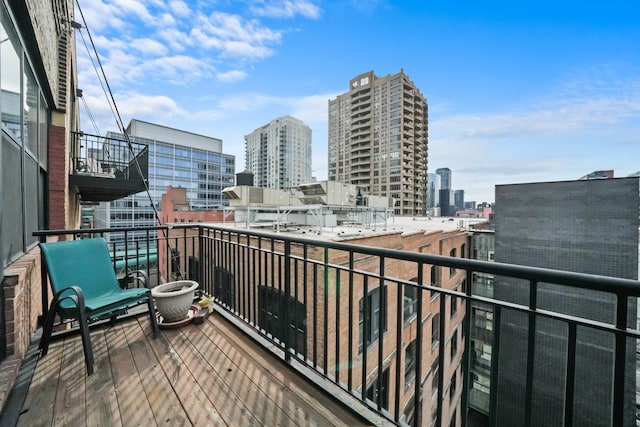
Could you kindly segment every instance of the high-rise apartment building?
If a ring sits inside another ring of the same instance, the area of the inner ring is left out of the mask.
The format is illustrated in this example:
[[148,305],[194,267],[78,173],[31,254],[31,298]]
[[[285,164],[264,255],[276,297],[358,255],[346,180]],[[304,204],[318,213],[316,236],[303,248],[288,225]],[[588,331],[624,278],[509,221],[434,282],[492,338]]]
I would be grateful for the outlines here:
[[451,169],[447,168],[438,168],[435,173],[441,176],[441,189],[446,190],[452,190],[452,174]]
[[[496,186],[496,201],[498,209],[495,219],[495,261],[500,262],[637,280],[639,272],[640,179],[626,178],[506,185]],[[500,374],[490,389],[497,394],[496,425],[525,425],[527,356],[533,356],[533,380],[530,391],[531,401],[531,426],[560,426],[564,417],[565,379],[568,374],[567,349],[571,341],[566,324],[541,318],[532,323],[527,314],[503,309],[500,324],[500,349],[497,367]],[[573,405],[573,425],[610,426],[613,401],[602,397],[598,390],[611,390],[613,386],[614,338],[611,334],[578,326],[575,347]],[[528,282],[497,276],[494,285],[495,299],[522,304],[533,304],[537,309],[559,312],[604,323],[615,324],[618,313],[615,295],[598,291],[538,283],[533,294]],[[626,347],[625,362],[624,425],[635,425],[636,389],[636,347],[630,342]],[[627,327],[636,328],[636,301],[628,301]],[[529,333],[536,334],[532,349],[528,342]],[[530,301],[532,294],[537,300]]]
[[[162,196],[169,186],[186,188],[192,209],[201,210],[220,208],[228,205],[228,201],[222,194],[222,189],[234,185],[235,163],[235,156],[222,153],[222,140],[139,120],[132,119],[126,130],[131,141],[148,145],[149,155],[148,183],[151,199],[145,191],[101,206],[100,212],[96,214],[96,226],[105,227],[128,227],[151,226],[156,224],[154,207],[159,210]],[[109,131],[108,137],[123,139],[123,135]],[[111,235],[112,241],[116,241],[123,236]],[[144,232],[140,231],[140,237],[145,238]]]
[[311,181],[312,173],[312,132],[309,126],[305,125],[302,121],[287,115],[273,120],[245,137],[245,171],[254,174],[254,186],[278,189],[289,189]]
[[358,75],[350,81],[349,91],[329,101],[328,136],[328,179],[361,186],[370,194],[394,198],[394,212],[399,215],[426,215],[428,127],[428,108],[426,98],[402,70],[397,74],[378,77],[371,71]]

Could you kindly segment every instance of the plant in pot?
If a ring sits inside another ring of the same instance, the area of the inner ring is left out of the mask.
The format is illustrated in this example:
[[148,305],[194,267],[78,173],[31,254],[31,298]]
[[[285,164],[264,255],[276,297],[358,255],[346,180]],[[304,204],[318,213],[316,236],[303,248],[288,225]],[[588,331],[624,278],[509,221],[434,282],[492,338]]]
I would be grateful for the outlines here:
[[187,318],[190,306],[193,302],[195,296],[195,292],[199,286],[198,282],[187,280],[181,280],[170,282],[156,286],[150,290],[155,301],[156,308],[165,323],[181,321]]

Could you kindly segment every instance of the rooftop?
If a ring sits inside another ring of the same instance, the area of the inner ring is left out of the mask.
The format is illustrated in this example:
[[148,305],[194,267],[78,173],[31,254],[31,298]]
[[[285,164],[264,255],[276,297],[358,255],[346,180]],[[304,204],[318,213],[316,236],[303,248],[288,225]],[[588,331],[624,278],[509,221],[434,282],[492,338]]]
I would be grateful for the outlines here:
[[[369,224],[357,223],[347,223],[331,227],[324,227],[320,231],[318,226],[306,225],[298,225],[288,221],[274,221],[251,223],[249,229],[256,231],[266,231],[290,235],[299,238],[309,237],[316,240],[331,241],[340,241],[351,238],[370,237],[393,233],[416,233],[420,232],[427,233],[460,229],[467,229],[474,224],[487,221],[483,218],[426,217],[417,217],[395,216],[387,220]],[[219,227],[217,228],[248,230],[246,222],[238,221],[234,222],[197,224]]]

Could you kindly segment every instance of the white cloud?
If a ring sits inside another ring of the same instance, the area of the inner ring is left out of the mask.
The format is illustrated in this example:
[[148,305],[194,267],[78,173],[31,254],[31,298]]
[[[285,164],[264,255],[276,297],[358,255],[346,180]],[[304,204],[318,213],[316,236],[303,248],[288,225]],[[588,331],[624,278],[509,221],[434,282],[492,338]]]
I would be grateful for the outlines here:
[[274,51],[267,46],[279,43],[281,39],[281,33],[261,25],[256,20],[244,21],[241,16],[218,12],[214,12],[208,16],[200,15],[196,21],[196,26],[192,29],[190,34],[193,39],[195,45],[208,49],[220,50],[224,55],[240,58],[262,58],[272,55]]
[[163,57],[145,61],[138,66],[139,73],[147,76],[153,76],[157,79],[169,83],[183,85],[193,85],[198,81],[212,75],[213,69],[209,64],[199,59],[187,56],[177,55],[178,56]]
[[321,9],[314,2],[306,0],[279,0],[275,1],[260,1],[256,2],[256,5],[250,7],[250,10],[255,14],[259,16],[282,18],[292,18],[298,15],[312,19],[318,19],[321,14]]
[[153,17],[145,5],[141,1],[137,0],[112,0],[114,6],[118,8],[120,16],[133,14],[134,15],[144,22],[153,22]]
[[144,54],[154,56],[158,56],[167,55],[168,51],[167,47],[159,42],[153,39],[147,38],[136,39],[131,41],[130,46]]
[[625,90],[610,90],[594,95],[589,94],[584,91],[580,94],[575,93],[571,96],[562,98],[557,95],[541,100],[525,109],[516,112],[454,115],[432,121],[431,126],[447,134],[473,138],[486,138],[493,137],[502,138],[520,135],[545,134],[554,134],[570,132],[599,124],[612,124],[621,122],[629,119],[640,118],[640,91],[635,92],[630,89],[634,84],[630,81]]
[[241,81],[245,79],[248,75],[245,71],[237,70],[230,70],[230,71],[219,73],[215,77],[220,81],[228,83],[233,83]]
[[191,14],[191,10],[189,6],[185,2],[181,0],[171,0],[169,3],[169,7],[172,13],[179,17],[183,18],[187,17]]

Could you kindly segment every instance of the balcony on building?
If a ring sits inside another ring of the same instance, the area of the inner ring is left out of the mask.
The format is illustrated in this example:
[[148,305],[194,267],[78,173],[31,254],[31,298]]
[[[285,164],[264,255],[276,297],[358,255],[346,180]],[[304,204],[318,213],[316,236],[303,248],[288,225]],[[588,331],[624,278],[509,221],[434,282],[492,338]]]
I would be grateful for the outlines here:
[[[627,307],[640,293],[638,281],[468,259],[466,234],[454,228],[436,244],[422,245],[419,251],[398,250],[399,242],[420,241],[423,235],[389,219],[387,234],[373,245],[354,244],[349,236],[370,234],[375,238],[372,224],[348,228],[352,233],[337,241],[338,226],[324,231],[324,238],[307,227],[285,233],[242,228],[239,224],[188,224],[125,229],[46,231],[36,233],[41,240],[67,239],[124,233],[125,249],[113,243],[111,251],[132,254],[130,269],[146,269],[150,276],[175,277],[199,281],[203,294],[215,296],[215,311],[202,324],[162,330],[159,339],[151,340],[149,318],[136,312],[113,324],[98,325],[91,334],[96,356],[96,373],[85,377],[80,336],[73,329],[59,332],[47,356],[37,359],[37,342],[26,366],[25,381],[18,383],[5,414],[13,415],[20,425],[70,423],[94,419],[98,424],[275,425],[326,425],[475,426],[502,425],[498,415],[507,397],[496,394],[496,384],[505,384],[503,345],[498,327],[517,313],[532,325],[552,322],[567,342],[557,350],[565,361],[563,378],[545,378],[547,365],[534,363],[533,351],[521,353],[517,362],[523,364],[521,393],[508,398],[521,404],[521,425],[535,425],[545,417],[556,425],[591,425],[580,411],[585,390],[585,348],[581,348],[585,330],[607,336],[602,341],[610,344],[610,388],[593,391],[607,409],[600,415],[611,425],[624,425],[635,416],[635,403],[628,400],[630,390],[635,391],[635,363],[631,367],[625,355],[634,351],[640,331],[627,325]],[[543,285],[596,291],[618,300],[608,322],[599,322],[536,306],[535,302],[505,302],[489,293],[474,294],[470,282],[480,274],[495,280],[516,280],[535,289]],[[518,338],[531,348],[540,349],[550,337],[529,333]],[[143,263],[136,254],[146,252],[151,244],[159,255],[155,263]],[[47,280],[42,277],[42,313],[47,313]],[[406,217],[406,221],[424,228],[430,221]],[[127,235],[143,231],[147,239],[130,240]],[[437,245],[446,245],[446,256],[434,255]],[[477,345],[492,334],[494,347]],[[545,390],[539,384],[553,380],[553,389]],[[540,405],[550,399],[554,404],[543,411]]]
[[145,190],[147,182],[149,157],[147,145],[134,142],[88,134],[81,132],[72,132],[71,137],[72,168],[69,179],[71,188],[79,195],[82,202],[89,203],[113,201]]

